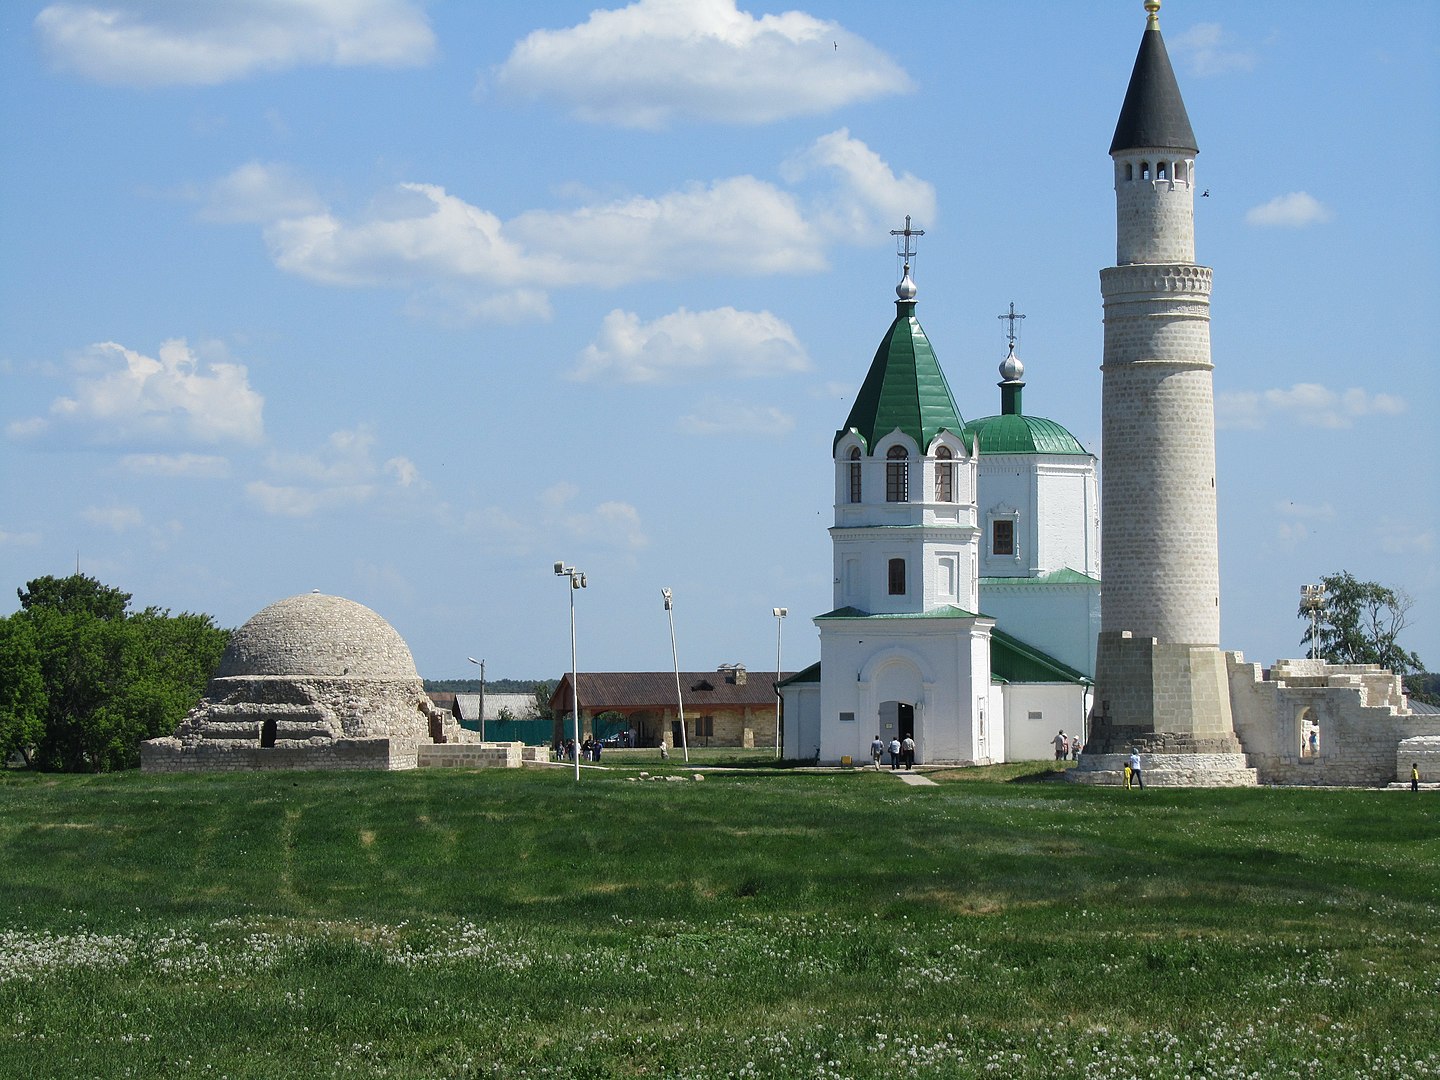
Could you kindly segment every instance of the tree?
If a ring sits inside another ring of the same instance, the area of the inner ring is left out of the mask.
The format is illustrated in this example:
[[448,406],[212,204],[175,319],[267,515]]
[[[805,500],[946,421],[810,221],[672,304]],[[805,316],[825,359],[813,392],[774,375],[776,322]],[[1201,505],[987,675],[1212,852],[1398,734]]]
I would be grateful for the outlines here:
[[1311,623],[1311,614],[1302,602],[1299,614],[1307,624],[1301,643],[1308,653],[1313,639],[1317,656],[1335,664],[1377,664],[1401,676],[1423,671],[1423,665],[1417,654],[1402,648],[1397,639],[1409,624],[1407,616],[1414,602],[1406,593],[1371,582],[1360,581],[1347,572],[1342,571],[1321,578],[1325,601],[1316,621]]
[[39,578],[18,591],[23,609],[0,622],[0,746],[7,754],[19,750],[34,767],[59,771],[106,771],[138,765],[140,741],[170,733],[199,698],[228,641],[228,631],[216,628],[209,616],[186,613],[176,616],[155,607],[127,615],[130,595],[81,575],[65,579]]

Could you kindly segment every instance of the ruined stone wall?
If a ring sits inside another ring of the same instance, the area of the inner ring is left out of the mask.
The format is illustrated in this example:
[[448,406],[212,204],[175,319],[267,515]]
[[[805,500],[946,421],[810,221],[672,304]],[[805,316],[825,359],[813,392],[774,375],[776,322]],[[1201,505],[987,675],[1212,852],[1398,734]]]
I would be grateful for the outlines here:
[[[1402,740],[1440,734],[1440,717],[1415,714],[1408,710],[1398,677],[1376,666],[1343,666],[1305,660],[1279,661],[1268,674],[1257,664],[1247,664],[1238,652],[1227,655],[1236,731],[1264,783],[1354,786],[1381,786],[1399,779],[1408,780],[1409,765],[1399,768],[1398,748]],[[1309,723],[1318,727],[1318,746],[1313,756],[1302,746]]]

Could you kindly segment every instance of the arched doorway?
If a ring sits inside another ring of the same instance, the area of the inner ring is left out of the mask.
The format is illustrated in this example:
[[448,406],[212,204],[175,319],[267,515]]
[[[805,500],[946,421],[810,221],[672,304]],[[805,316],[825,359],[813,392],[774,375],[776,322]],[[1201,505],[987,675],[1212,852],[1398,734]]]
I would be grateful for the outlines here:
[[916,741],[918,758],[918,737],[915,724],[915,708],[913,704],[898,700],[887,700],[880,703],[878,713],[878,719],[881,737],[888,748],[892,740],[899,740],[902,744],[908,736]]

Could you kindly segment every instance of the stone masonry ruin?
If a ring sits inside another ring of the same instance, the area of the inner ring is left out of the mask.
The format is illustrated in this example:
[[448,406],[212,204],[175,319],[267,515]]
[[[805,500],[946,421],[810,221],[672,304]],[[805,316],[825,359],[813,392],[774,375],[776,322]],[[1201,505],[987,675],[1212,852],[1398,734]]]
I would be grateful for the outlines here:
[[428,699],[408,646],[398,632],[370,608],[341,597],[312,593],[292,597],[265,607],[234,633],[202,700],[181,722],[173,736],[149,740],[140,746],[144,771],[283,769],[404,769],[416,767],[421,746],[470,742],[474,737]]

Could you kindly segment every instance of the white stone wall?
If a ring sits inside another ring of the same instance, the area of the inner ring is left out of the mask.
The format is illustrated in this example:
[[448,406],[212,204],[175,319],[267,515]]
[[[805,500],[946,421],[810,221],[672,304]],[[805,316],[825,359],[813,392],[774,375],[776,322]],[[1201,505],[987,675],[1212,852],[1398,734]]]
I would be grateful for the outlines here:
[[[981,576],[1033,576],[1067,567],[1096,577],[1100,576],[1098,493],[1095,458],[1065,455],[1009,454],[981,456],[979,467],[979,505],[982,533],[980,552]],[[996,516],[1016,518],[1016,551],[1010,557],[991,554],[988,525]]]
[[[1136,263],[1193,263],[1195,259],[1193,220],[1194,158],[1159,149],[1127,151],[1114,157],[1117,222],[1117,265]],[[1163,167],[1165,179],[1157,178]]]
[[1065,683],[1012,683],[1003,687],[1004,728],[1006,745],[1004,759],[1010,761],[1043,759],[1054,760],[1054,739],[1060,729],[1070,736],[1084,736],[1087,698],[1085,686]]
[[1088,676],[1093,676],[1101,612],[1101,587],[1097,585],[986,584],[981,588],[980,611],[995,619],[997,627]]
[[1102,544],[1106,554],[1102,627],[1109,632],[1125,630],[1166,643],[1219,644],[1219,571],[1216,505],[1213,388],[1208,327],[1210,270],[1193,266],[1123,266],[1101,271],[1105,308],[1105,350],[1102,421],[1105,464],[1103,489]]
[[991,703],[989,634],[994,622],[984,619],[862,620],[820,621],[822,672],[819,726],[821,761],[836,762],[847,755],[858,761],[868,758],[868,747],[878,729],[887,742],[897,731],[881,729],[880,705],[888,700],[914,705],[917,758],[924,762],[1001,761],[1004,755],[1003,714]]
[[[1226,654],[1236,730],[1263,783],[1375,786],[1408,779],[1408,763],[1398,772],[1398,749],[1402,740],[1423,736],[1440,736],[1440,717],[1411,713],[1401,691],[1399,677],[1376,666],[1342,666],[1307,660],[1278,661],[1267,674],[1258,664],[1247,664],[1239,652]],[[1309,724],[1318,725],[1318,747],[1314,756],[1301,749]]]

